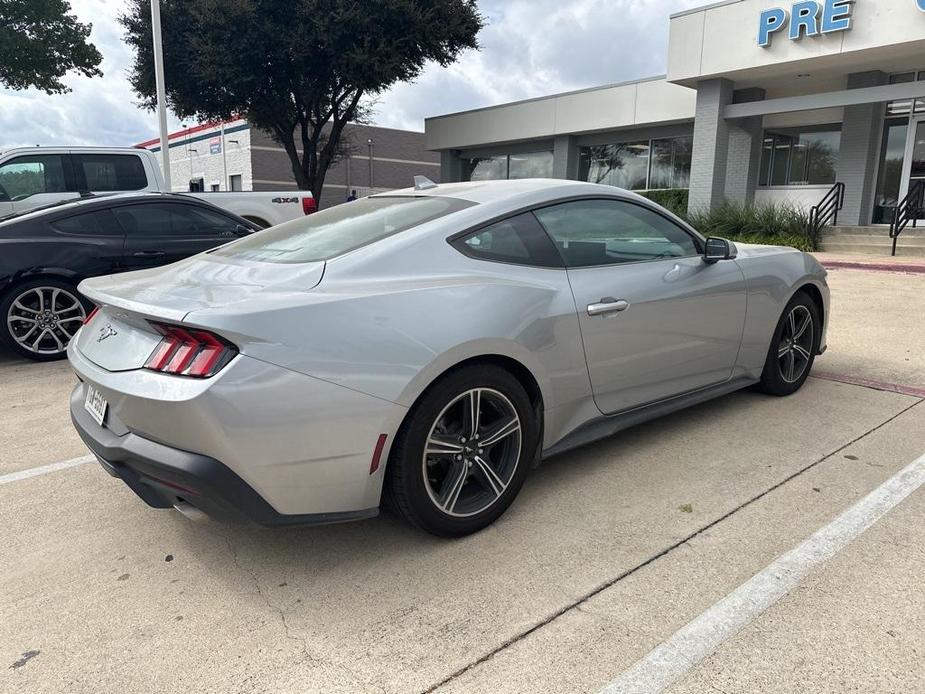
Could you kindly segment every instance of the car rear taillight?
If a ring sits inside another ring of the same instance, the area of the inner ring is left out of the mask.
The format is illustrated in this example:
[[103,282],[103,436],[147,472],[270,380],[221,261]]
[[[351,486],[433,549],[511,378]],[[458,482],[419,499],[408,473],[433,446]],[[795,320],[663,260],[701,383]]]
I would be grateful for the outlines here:
[[226,341],[208,332],[194,329],[188,329],[166,324],[152,322],[151,324],[163,337],[145,363],[144,368],[160,372],[198,378],[207,378],[212,376],[224,367],[237,353],[237,348]]
[[95,306],[91,311],[85,318],[82,324],[86,325],[90,323],[99,311],[99,307]]
[[307,197],[302,197],[302,203],[303,213],[307,215],[311,214],[317,211],[317,203],[311,195]]

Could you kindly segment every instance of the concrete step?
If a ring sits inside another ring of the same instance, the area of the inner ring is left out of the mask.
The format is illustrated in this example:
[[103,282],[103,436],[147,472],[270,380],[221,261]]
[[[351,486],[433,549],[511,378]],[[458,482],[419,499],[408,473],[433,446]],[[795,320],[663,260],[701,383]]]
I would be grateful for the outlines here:
[[[889,257],[891,250],[891,244],[881,244],[845,243],[823,240],[819,249],[824,252],[874,256]],[[920,257],[925,258],[925,245],[917,245],[913,246],[905,244],[901,239],[897,246],[897,257]]]
[[[877,226],[875,227],[826,227],[822,232],[822,236],[852,236],[889,237],[891,228],[883,226]],[[925,237],[925,226],[919,226],[914,228],[910,226],[903,229],[902,235],[909,238],[918,236]]]
[[[822,244],[831,243],[855,245],[855,244],[868,245],[873,245],[892,246],[892,240],[888,237],[871,237],[859,235],[837,235],[833,236],[824,236],[820,241]],[[899,244],[914,247],[925,246],[925,237],[908,237],[904,234],[900,236]]]

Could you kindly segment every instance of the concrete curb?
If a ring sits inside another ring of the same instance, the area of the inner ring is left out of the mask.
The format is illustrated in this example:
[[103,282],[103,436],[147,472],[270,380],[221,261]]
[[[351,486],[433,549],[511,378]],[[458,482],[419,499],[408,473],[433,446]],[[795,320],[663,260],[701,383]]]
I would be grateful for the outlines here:
[[925,265],[893,263],[872,263],[834,260],[825,260],[820,263],[827,269],[846,269],[865,270],[883,272],[891,272],[921,274],[925,274]]
[[855,385],[882,391],[896,393],[925,399],[925,387],[889,383],[872,379],[841,374],[836,374],[823,371],[813,371],[809,375],[814,378],[837,382],[851,385]]

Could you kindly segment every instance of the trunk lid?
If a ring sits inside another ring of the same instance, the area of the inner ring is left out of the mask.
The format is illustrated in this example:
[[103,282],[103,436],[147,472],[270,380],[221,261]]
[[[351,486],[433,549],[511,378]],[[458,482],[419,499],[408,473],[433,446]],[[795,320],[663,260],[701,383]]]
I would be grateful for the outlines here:
[[200,254],[169,266],[88,279],[80,283],[79,290],[102,309],[79,333],[76,346],[83,355],[98,366],[111,371],[121,371],[141,368],[162,337],[147,321],[152,320],[181,324],[189,313],[209,309],[219,309],[252,299],[291,299],[316,287],[323,277],[325,262],[285,264],[260,262]]

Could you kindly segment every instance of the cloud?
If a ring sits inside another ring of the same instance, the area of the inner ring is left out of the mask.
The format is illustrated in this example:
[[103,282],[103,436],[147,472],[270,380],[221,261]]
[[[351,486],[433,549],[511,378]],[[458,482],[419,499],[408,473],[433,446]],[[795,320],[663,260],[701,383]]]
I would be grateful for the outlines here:
[[382,125],[423,130],[423,118],[433,115],[663,74],[667,68],[668,18],[670,14],[705,3],[701,0],[481,0],[480,7],[489,24],[480,35],[481,50],[466,52],[456,64],[445,69],[435,66],[429,67],[414,84],[399,85],[380,98],[374,119]]
[[[467,51],[458,62],[447,68],[429,66],[415,83],[397,85],[377,100],[372,121],[383,126],[423,130],[424,117],[658,74],[665,72],[668,14],[701,4],[701,0],[483,0],[479,4],[489,23],[480,35],[481,51]],[[73,11],[81,21],[93,23],[91,39],[103,54],[104,77],[94,79],[70,76],[64,80],[74,91],[65,95],[48,96],[32,90],[18,92],[0,88],[0,149],[16,145],[63,144],[127,146],[156,136],[157,126],[155,114],[140,109],[126,77],[132,58],[131,50],[122,41],[122,29],[116,21],[125,3],[112,0],[72,0]],[[169,127],[176,130],[181,123],[171,116]]]
[[[103,78],[91,78],[69,75],[63,80],[73,91],[67,94],[49,96],[35,90],[16,91],[0,88],[0,149],[21,145],[98,145],[129,146],[156,135],[157,123],[155,114],[141,109],[127,79],[127,74],[133,58],[132,51],[122,40],[123,29],[116,21],[125,4],[111,0],[71,0],[73,12],[80,21],[92,24],[91,40],[103,55]],[[168,126],[175,129],[180,122],[172,117]]]

